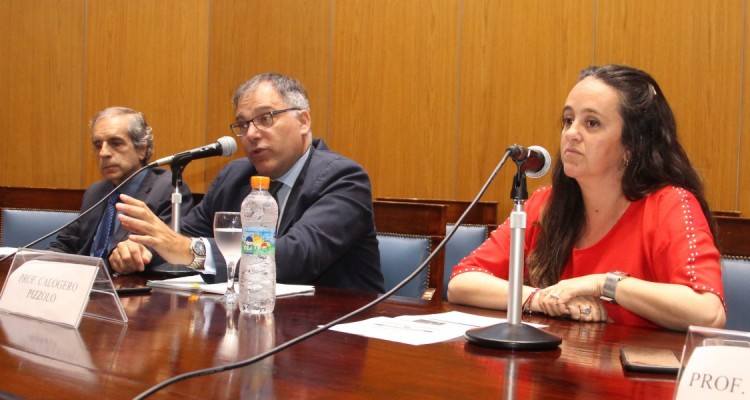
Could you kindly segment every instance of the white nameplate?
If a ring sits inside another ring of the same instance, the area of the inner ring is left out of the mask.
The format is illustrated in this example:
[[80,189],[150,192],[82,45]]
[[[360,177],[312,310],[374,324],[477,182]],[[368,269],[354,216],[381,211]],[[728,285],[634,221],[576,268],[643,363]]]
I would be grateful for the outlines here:
[[30,260],[13,270],[6,280],[0,303],[0,310],[77,328],[89,299],[89,295],[97,272],[98,266],[38,260]]
[[680,400],[686,400],[690,399],[701,400],[710,399],[714,400],[747,398],[750,393],[750,368],[747,368],[747,361],[750,357],[750,347],[728,346],[696,346],[687,364],[681,374],[675,399]]

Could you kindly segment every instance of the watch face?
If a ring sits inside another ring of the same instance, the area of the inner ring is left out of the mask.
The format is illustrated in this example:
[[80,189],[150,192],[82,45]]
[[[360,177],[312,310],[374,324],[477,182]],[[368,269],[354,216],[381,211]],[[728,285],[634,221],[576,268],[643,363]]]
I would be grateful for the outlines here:
[[206,249],[204,244],[202,240],[197,240],[197,239],[193,241],[192,249],[194,253],[198,255],[203,256],[206,254]]

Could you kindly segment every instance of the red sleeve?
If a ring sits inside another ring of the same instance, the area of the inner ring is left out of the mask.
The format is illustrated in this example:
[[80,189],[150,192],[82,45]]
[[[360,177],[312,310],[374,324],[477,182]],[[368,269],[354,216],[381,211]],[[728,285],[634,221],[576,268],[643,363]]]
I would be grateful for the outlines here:
[[[487,240],[469,255],[460,261],[451,274],[451,279],[460,274],[473,271],[486,273],[507,280],[509,272],[510,227],[507,217],[505,222],[492,232]],[[535,224],[539,217],[540,212],[551,192],[549,186],[536,190],[524,205],[524,209],[527,214],[527,219],[525,237],[524,260],[528,254],[532,245],[536,242],[536,238],[538,231]]]
[[655,221],[651,233],[653,246],[650,263],[654,277],[647,277],[652,281],[683,284],[698,292],[710,292],[715,294],[724,302],[721,275],[720,255],[716,247],[707,221],[695,196],[683,188],[667,187],[658,191],[648,199],[643,221]]

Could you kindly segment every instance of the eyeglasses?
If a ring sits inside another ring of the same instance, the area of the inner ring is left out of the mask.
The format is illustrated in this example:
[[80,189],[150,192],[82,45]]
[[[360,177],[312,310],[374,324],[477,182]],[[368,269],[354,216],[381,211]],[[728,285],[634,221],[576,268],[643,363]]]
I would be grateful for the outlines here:
[[237,136],[242,137],[246,135],[249,129],[251,121],[259,131],[270,128],[274,123],[274,116],[288,111],[299,110],[301,108],[287,108],[289,109],[276,110],[261,114],[247,121],[236,122],[229,125],[233,133]]

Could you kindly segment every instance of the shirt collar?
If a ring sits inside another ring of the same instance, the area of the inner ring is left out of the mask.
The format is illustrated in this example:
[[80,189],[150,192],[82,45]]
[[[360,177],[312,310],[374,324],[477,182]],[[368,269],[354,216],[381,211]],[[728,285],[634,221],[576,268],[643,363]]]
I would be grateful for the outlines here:
[[311,153],[311,145],[308,149],[286,173],[280,177],[275,180],[281,182],[287,187],[292,188]]
[[129,196],[134,197],[137,193],[137,192],[146,176],[148,170],[143,170],[135,176],[126,184],[120,188],[120,192]]

